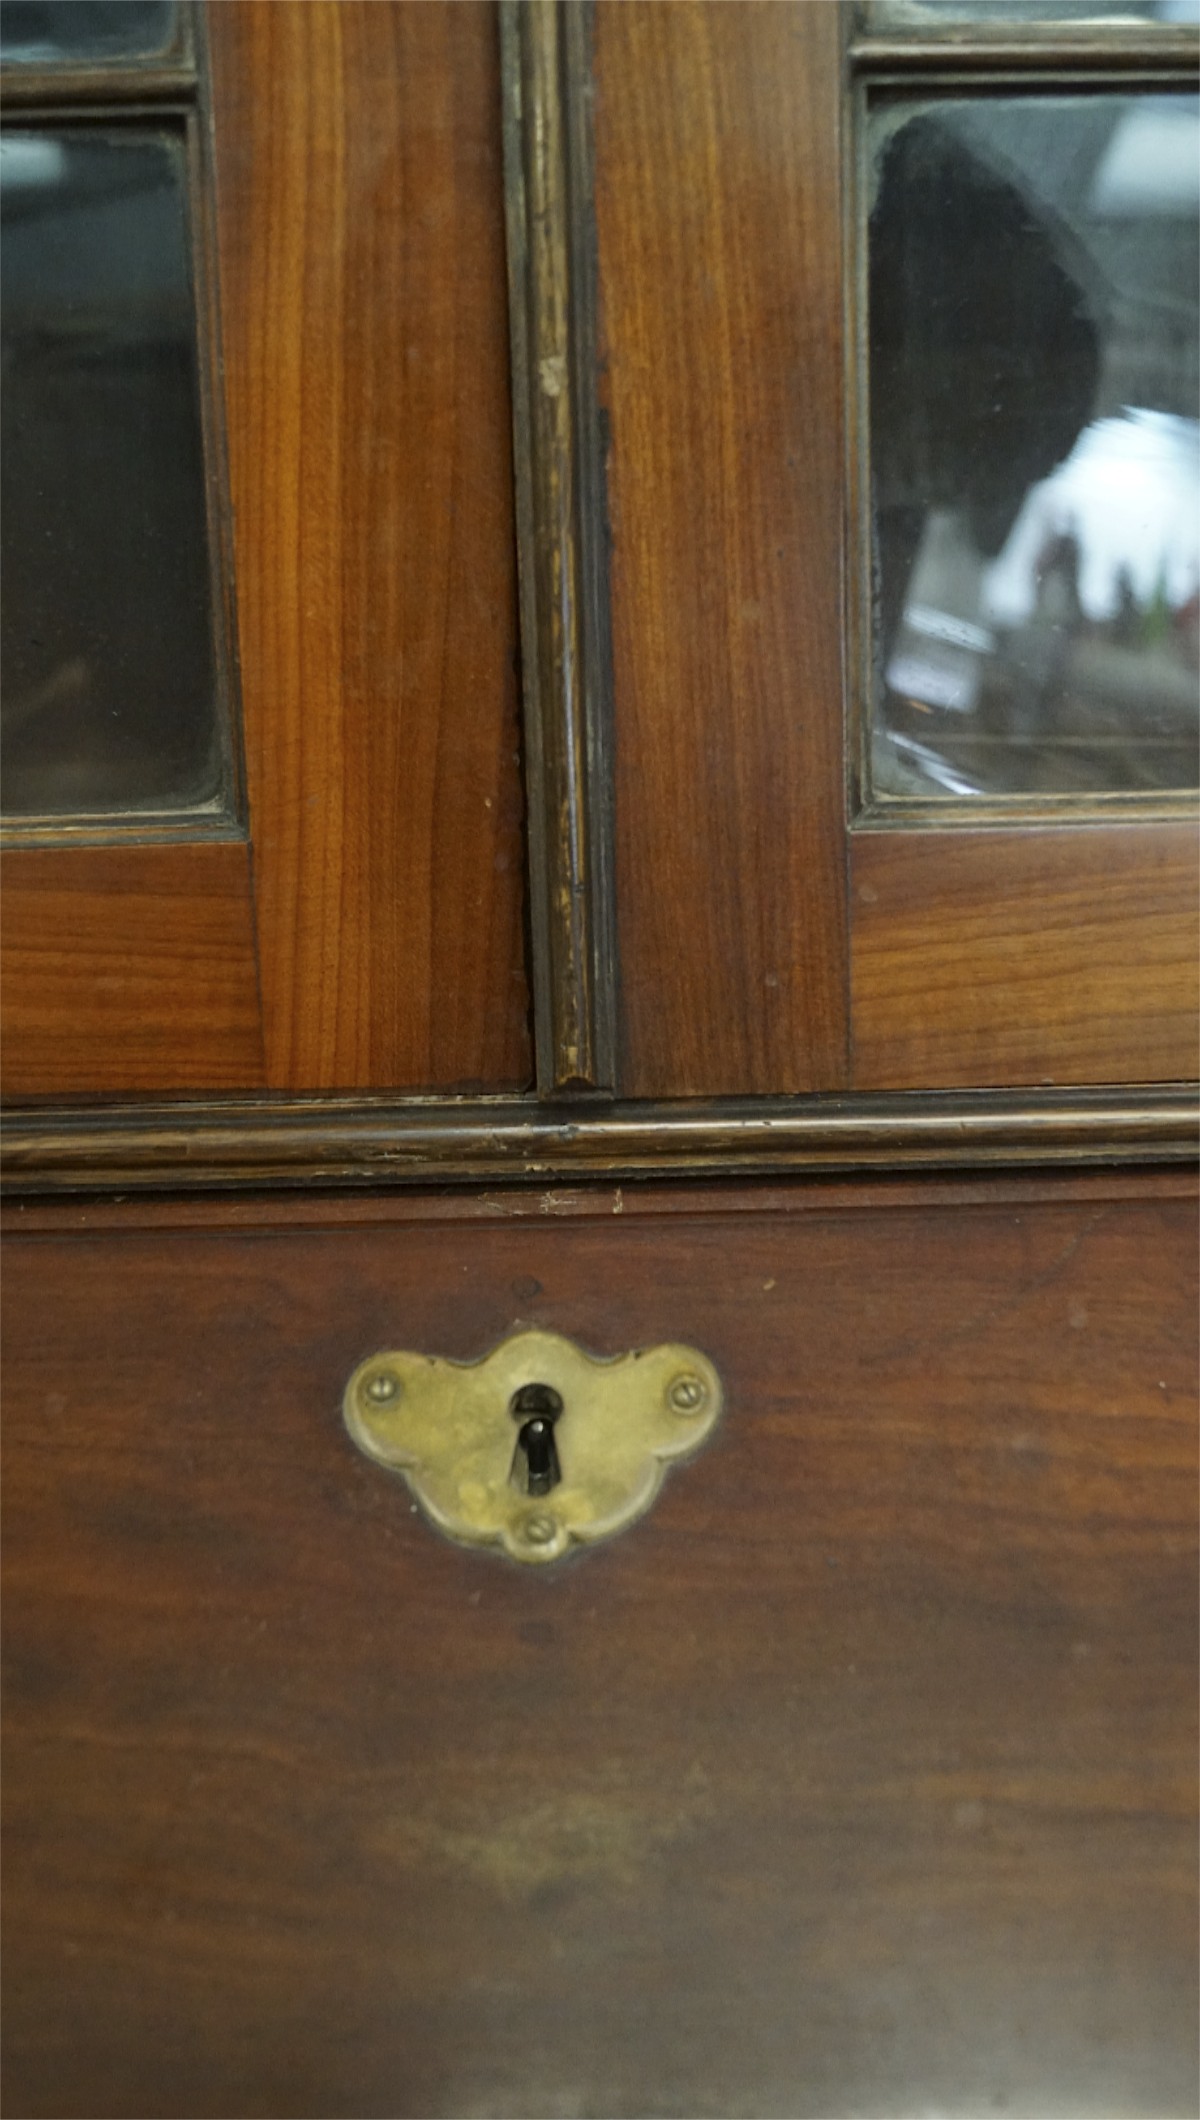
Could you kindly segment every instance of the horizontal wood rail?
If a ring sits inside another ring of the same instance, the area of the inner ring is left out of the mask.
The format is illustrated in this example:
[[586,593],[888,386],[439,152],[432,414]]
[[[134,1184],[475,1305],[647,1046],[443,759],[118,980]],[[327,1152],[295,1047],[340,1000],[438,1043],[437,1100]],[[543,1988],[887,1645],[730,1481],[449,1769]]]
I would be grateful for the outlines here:
[[10,1112],[0,1176],[8,1194],[182,1190],[279,1185],[406,1186],[660,1177],[675,1179],[942,1168],[1059,1167],[1191,1160],[1198,1150],[1195,1089],[1180,1087],[1011,1093],[932,1093],[706,1103],[651,1103],[547,1109],[531,1100],[391,1101],[381,1098],[197,1101]]

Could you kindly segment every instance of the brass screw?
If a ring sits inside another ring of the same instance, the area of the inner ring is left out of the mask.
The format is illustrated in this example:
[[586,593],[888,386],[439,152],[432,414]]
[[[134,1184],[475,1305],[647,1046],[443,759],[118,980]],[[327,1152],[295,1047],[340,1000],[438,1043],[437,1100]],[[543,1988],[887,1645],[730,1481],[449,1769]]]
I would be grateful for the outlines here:
[[556,1520],[551,1516],[543,1514],[534,1514],[524,1520],[523,1531],[527,1542],[540,1546],[552,1543],[556,1539],[558,1528]]
[[674,1411],[687,1415],[697,1413],[703,1405],[706,1397],[706,1387],[700,1378],[692,1374],[683,1374],[674,1380],[668,1391],[668,1402]]
[[400,1387],[397,1377],[387,1372],[378,1372],[366,1381],[364,1388],[364,1395],[375,1404],[385,1404],[395,1399],[399,1394]]

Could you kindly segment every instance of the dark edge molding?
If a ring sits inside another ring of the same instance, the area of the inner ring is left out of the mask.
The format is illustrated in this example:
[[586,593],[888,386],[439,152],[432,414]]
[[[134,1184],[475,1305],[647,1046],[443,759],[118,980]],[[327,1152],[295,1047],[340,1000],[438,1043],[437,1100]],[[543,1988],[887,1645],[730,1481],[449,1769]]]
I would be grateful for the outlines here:
[[212,71],[206,10],[198,10],[188,33],[196,69],[196,92],[189,137],[190,155],[188,210],[199,357],[205,488],[213,604],[211,630],[226,767],[228,798],[239,837],[251,837],[237,609],[237,580],[232,492],[227,435],[227,403],[221,317],[217,173]]
[[610,592],[610,537],[607,488],[608,426],[600,401],[601,353],[598,239],[595,210],[594,137],[594,0],[573,0],[559,11],[562,28],[562,91],[565,119],[570,279],[571,387],[574,409],[582,661],[581,684],[587,765],[588,842],[593,1044],[596,1089],[613,1095],[619,1091],[618,1024],[619,940],[616,908],[614,714]]
[[6,1121],[2,1181],[9,1196],[172,1192],[267,1186],[390,1188],[669,1177],[679,1179],[1006,1167],[1058,1168],[1191,1161],[1197,1156],[1200,1115],[1195,1088],[1176,1086],[1051,1091],[894,1094],[737,1102],[632,1104],[602,1110],[588,1103],[550,1112],[532,1100],[390,1103],[382,1098],[245,1099],[12,1111]]
[[590,11],[549,0],[501,0],[500,19],[517,531],[519,570],[536,1071],[541,1097],[612,1092],[615,1086],[615,1007],[610,694],[602,458],[596,379],[596,274],[591,204]]

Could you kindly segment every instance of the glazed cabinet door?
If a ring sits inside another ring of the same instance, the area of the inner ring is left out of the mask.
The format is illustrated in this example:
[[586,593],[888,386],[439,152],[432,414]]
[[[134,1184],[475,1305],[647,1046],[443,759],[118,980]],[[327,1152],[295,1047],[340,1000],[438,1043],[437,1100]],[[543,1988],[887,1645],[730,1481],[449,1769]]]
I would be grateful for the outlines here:
[[1197,121],[1195,10],[926,5],[659,5],[649,1],[595,12],[595,181],[611,532],[623,1087],[632,1095],[879,1091],[1192,1080],[1196,1074],[1197,968]]
[[14,7],[5,75],[7,264],[6,1084],[18,1100],[224,1096],[667,1100],[1115,1090],[1134,1114],[1152,1086],[1195,1079],[1199,926],[1196,902],[1196,31],[1186,11],[1101,17],[781,1],[585,7],[490,6],[287,0],[139,12]]
[[498,56],[494,12],[484,5],[226,4],[207,9],[52,3],[5,8],[5,623],[4,1082],[9,1095],[47,1099],[82,1093],[523,1089],[530,1068],[516,684],[516,607]]

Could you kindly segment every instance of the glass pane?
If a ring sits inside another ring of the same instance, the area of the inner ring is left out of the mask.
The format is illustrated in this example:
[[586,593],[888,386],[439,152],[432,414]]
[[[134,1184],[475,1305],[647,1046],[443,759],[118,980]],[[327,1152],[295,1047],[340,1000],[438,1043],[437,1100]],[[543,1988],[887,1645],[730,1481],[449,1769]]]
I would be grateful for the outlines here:
[[2,0],[0,7],[0,58],[6,63],[41,65],[60,63],[92,63],[151,56],[163,52],[173,39],[177,18],[177,0]]
[[4,811],[13,816],[192,806],[219,795],[222,773],[210,624],[211,603],[196,340],[185,224],[183,142],[165,130],[28,130],[0,139],[0,346],[3,361],[0,679]]
[[1200,106],[1193,95],[1032,95],[881,101],[872,111],[869,267],[870,430],[875,582],[872,790],[883,797],[1167,790],[1197,786],[1200,743],[1200,440],[1197,332]]
[[1200,0],[865,0],[864,27],[874,33],[905,31],[927,34],[959,24],[985,24],[990,31],[1023,28],[1032,24],[1089,28],[1160,23],[1165,26],[1193,26],[1200,22]]

